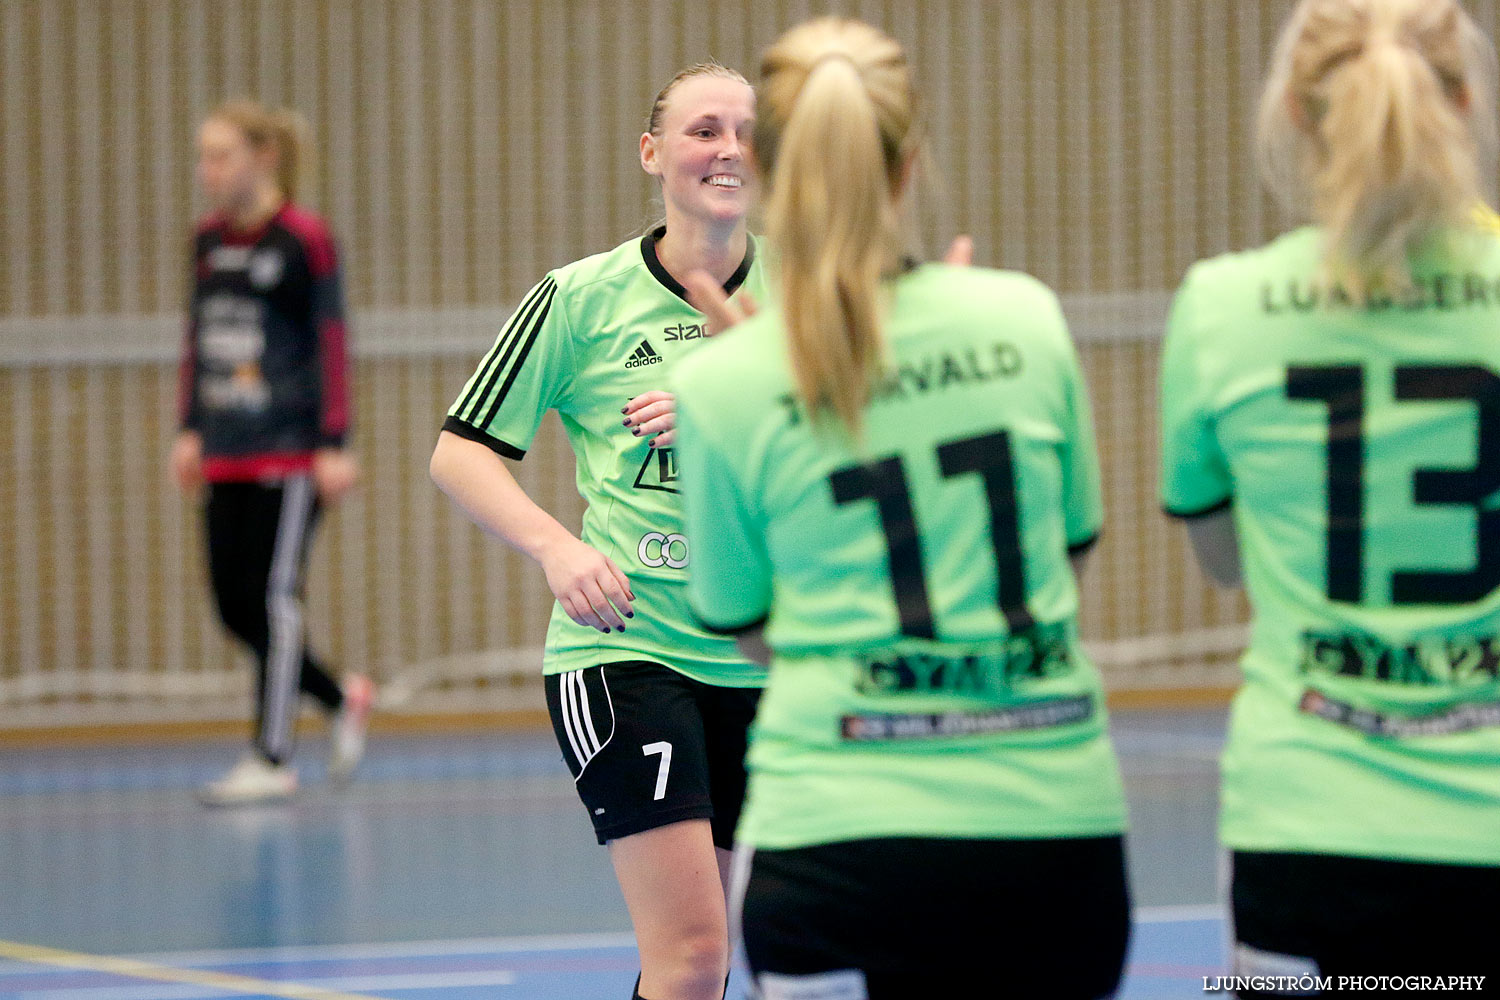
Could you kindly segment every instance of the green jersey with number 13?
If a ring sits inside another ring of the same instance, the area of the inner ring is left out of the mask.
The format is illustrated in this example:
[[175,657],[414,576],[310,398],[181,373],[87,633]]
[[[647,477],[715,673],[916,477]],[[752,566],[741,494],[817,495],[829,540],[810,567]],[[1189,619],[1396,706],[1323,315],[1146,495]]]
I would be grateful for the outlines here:
[[1222,839],[1232,848],[1255,851],[1300,851],[1450,863],[1500,864],[1500,346],[1500,237],[1476,230],[1438,240],[1414,261],[1413,286],[1395,296],[1373,292],[1362,302],[1320,277],[1321,232],[1305,227],[1258,249],[1200,263],[1190,271],[1173,307],[1162,362],[1162,496],[1168,511],[1187,517],[1232,508],[1254,620],[1223,762]]

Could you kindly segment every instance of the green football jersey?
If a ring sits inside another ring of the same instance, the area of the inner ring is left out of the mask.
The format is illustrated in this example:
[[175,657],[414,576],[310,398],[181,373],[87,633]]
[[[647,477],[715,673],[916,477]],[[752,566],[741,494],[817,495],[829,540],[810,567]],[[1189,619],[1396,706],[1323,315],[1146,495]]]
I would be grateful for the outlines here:
[[772,307],[698,351],[674,376],[689,530],[695,546],[690,591],[696,612],[717,629],[764,623],[775,657],[754,728],[749,792],[738,840],[771,849],[883,836],[1019,838],[1115,834],[1126,820],[1118,769],[1107,737],[1099,678],[1077,642],[1078,595],[1068,556],[1095,540],[1103,516],[1086,388],[1055,297],[1041,283],[1020,274],[926,265],[893,280],[885,330],[886,358],[857,444],[832,420],[811,420],[794,398],[784,332]]
[[[622,421],[621,410],[628,400],[648,391],[666,389],[670,373],[703,342],[703,316],[686,302],[685,292],[660,263],[655,248],[662,230],[550,272],[524,299],[449,412],[444,429],[484,444],[510,459],[522,459],[547,409],[557,410],[575,454],[577,488],[587,503],[580,538],[612,559],[630,579],[636,599],[624,633],[605,634],[572,621],[554,601],[544,655],[544,672],[550,674],[628,658],[658,661],[696,679],[722,686],[760,686],[765,672],[740,658],[731,641],[703,630],[690,613],[685,587],[691,547],[683,528],[675,449],[650,449],[647,436],[635,437]],[[767,296],[753,236],[742,264],[724,288],[731,293],[742,288],[759,300]]]
[[1413,287],[1395,297],[1374,291],[1363,305],[1319,277],[1321,233],[1306,227],[1256,250],[1199,263],[1189,273],[1173,306],[1162,360],[1162,498],[1168,511],[1186,517],[1231,507],[1254,619],[1223,761],[1222,838],[1231,848],[1500,865],[1500,360],[1500,238],[1477,231],[1452,234],[1415,258]]

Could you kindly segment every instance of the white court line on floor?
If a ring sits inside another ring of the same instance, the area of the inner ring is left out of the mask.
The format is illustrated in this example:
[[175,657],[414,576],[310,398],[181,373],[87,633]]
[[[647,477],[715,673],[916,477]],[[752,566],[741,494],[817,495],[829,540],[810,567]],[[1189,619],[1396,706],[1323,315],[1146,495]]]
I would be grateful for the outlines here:
[[577,951],[635,947],[634,935],[628,932],[591,933],[438,940],[429,941],[268,947],[185,951],[131,956],[140,960],[166,965],[189,966],[212,966],[245,962],[312,961],[438,957],[523,952]]
[[[221,949],[155,953],[127,956],[135,960],[165,966],[188,967],[209,967],[249,963],[391,959],[535,952],[576,951],[634,948],[634,936],[626,931],[573,934],[456,939],[427,941]],[[1165,906],[1139,907],[1134,912],[1134,922],[1145,924],[1210,921],[1222,919],[1226,914],[1225,905],[1210,903]],[[20,963],[4,962],[0,964],[0,976],[34,974],[37,967]]]
[[1134,913],[1134,922],[1143,924],[1217,921],[1227,916],[1227,905],[1212,903],[1179,905],[1146,907],[1137,908]]
[[184,984],[209,988],[210,996],[241,995],[278,997],[287,1000],[377,1000],[371,997],[288,982],[271,981],[213,971],[172,967],[119,956],[98,955],[18,942],[0,940],[0,957],[42,966],[105,974],[159,984]]
[[[269,819],[342,813],[351,808],[369,809],[395,805],[426,805],[464,807],[493,802],[502,792],[507,802],[546,805],[576,800],[576,793],[565,772],[562,777],[512,777],[400,778],[365,782],[337,795],[326,794],[326,786],[316,784],[305,786],[302,796],[290,802],[252,808],[238,814],[243,817]],[[49,789],[14,792],[0,791],[0,799],[18,803],[1,818],[8,827],[22,823],[86,817],[93,821],[144,815],[156,816],[202,816],[205,808],[191,795],[192,784],[147,788]]]
[[[359,976],[301,980],[298,985],[306,988],[336,991],[361,991],[376,992],[428,989],[452,989],[513,986],[517,980],[516,973],[506,970],[484,970]],[[228,995],[222,990],[192,986],[132,986],[122,986],[29,990],[16,994],[17,1000],[221,1000]]]

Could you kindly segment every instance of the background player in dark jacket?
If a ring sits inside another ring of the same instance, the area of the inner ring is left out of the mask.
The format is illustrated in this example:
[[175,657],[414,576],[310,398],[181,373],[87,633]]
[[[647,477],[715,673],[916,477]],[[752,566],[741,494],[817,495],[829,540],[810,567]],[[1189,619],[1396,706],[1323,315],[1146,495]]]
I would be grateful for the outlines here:
[[359,468],[344,446],[348,420],[347,364],[342,299],[335,246],[323,220],[294,203],[306,128],[295,114],[241,101],[224,104],[205,120],[198,135],[198,180],[212,207],[194,238],[192,294],[181,370],[180,431],[171,455],[172,476],[186,494],[207,483],[206,519],[213,594],[225,626],[254,652],[258,668],[256,731],[252,748],[227,775],[203,788],[202,799],[214,805],[285,799],[296,790],[297,774],[289,764],[300,691],[310,694],[335,718],[330,774],[347,778],[360,757],[373,690],[368,679],[353,674],[338,684],[306,648],[302,602],[303,576],[311,535],[322,504],[336,502],[354,486]]

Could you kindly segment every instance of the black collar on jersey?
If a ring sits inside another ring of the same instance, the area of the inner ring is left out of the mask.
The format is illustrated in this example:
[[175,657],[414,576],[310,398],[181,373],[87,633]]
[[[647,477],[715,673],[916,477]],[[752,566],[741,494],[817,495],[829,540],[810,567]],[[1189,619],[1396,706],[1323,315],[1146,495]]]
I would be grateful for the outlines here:
[[[667,270],[661,262],[656,250],[656,245],[666,232],[666,228],[663,224],[642,237],[640,246],[644,261],[650,272],[664,287],[683,300],[688,301],[687,291]],[[747,233],[747,242],[745,256],[738,267],[723,286],[726,296],[731,296],[741,286],[748,274],[755,256],[755,239]]]

